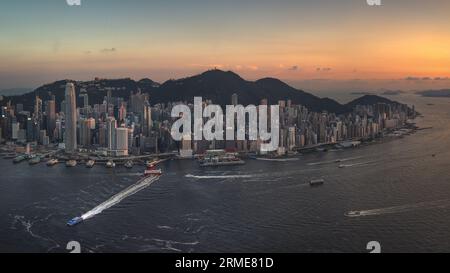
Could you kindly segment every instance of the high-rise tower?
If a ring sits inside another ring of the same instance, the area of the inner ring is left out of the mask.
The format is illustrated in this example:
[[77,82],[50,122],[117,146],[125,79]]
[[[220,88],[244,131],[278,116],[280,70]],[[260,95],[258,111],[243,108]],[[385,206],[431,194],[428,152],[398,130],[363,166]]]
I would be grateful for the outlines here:
[[65,91],[65,101],[66,105],[65,106],[65,149],[67,153],[72,153],[76,151],[77,147],[77,127],[76,108],[76,104],[75,87],[73,83],[67,83]]

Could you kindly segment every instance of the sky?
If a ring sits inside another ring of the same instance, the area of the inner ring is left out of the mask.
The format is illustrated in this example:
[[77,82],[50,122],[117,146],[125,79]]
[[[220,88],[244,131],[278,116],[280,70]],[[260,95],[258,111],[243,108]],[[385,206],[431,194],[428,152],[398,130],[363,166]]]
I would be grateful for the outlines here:
[[146,77],[161,82],[174,78],[190,76],[212,68],[234,71],[246,79],[255,80],[264,77],[277,77],[300,88],[335,90],[368,89],[433,89],[450,87],[450,0],[382,0],[382,6],[369,6],[365,0],[152,0],[81,0],[81,6],[68,6],[65,0],[0,0],[0,89],[20,87],[35,87],[61,79],[87,80],[96,77],[118,78],[127,77],[138,79]]

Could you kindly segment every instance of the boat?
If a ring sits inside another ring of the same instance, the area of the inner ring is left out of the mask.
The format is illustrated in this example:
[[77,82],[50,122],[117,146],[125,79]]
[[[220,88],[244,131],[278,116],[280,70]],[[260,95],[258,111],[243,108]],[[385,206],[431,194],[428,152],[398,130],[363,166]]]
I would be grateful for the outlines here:
[[95,161],[94,160],[90,160],[86,163],[86,167],[89,168],[93,168],[95,164]]
[[16,156],[18,157],[14,158],[13,163],[16,164],[20,163],[26,160],[27,158],[27,156],[25,155],[19,155],[21,156]]
[[81,221],[82,223],[84,219],[81,217],[76,217],[67,222],[67,225],[71,227],[75,226],[81,223]]
[[361,216],[361,212],[359,211],[351,211],[347,213],[346,216],[351,217],[356,217]]
[[199,160],[199,163],[200,167],[206,167],[227,166],[244,165],[245,161],[242,160],[231,153],[227,153],[223,150],[213,150],[211,151],[207,151],[207,152],[204,157]]
[[162,174],[162,170],[160,169],[155,169],[157,168],[153,165],[151,165],[144,171],[144,175],[145,177],[152,176],[161,176]]
[[124,164],[125,167],[129,169],[133,168],[133,161],[130,160],[128,161]]
[[29,162],[29,165],[35,165],[40,163],[41,161],[41,157],[39,156],[35,156],[31,158]]
[[66,162],[66,167],[75,167],[77,165],[77,161],[75,160],[70,160]]
[[107,168],[115,168],[116,164],[111,160],[107,162],[106,165]]
[[5,154],[4,156],[3,154],[3,159],[13,159],[18,155],[14,154]]
[[48,167],[53,166],[59,163],[59,160],[57,159],[51,159],[49,160],[48,160],[46,164],[47,164]]
[[325,182],[325,180],[323,179],[315,179],[310,181],[310,186],[320,186],[324,184]]

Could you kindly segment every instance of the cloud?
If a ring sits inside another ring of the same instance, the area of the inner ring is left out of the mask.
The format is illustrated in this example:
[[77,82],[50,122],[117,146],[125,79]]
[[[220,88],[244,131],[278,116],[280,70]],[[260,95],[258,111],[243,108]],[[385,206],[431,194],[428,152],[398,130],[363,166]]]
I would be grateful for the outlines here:
[[404,79],[404,80],[409,81],[432,81],[430,80],[439,81],[443,81],[450,80],[450,78],[448,77],[428,77],[430,76],[422,77],[409,76]]
[[105,49],[101,49],[100,52],[103,53],[112,53],[117,51],[117,49],[115,48],[103,48]]
[[332,68],[328,67],[320,68],[320,67],[315,70],[318,72],[328,72],[332,71]]

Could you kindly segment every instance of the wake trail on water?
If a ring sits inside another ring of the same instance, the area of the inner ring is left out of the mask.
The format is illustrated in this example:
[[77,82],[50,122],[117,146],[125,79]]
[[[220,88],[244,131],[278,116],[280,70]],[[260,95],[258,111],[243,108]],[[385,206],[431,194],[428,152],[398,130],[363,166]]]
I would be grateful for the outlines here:
[[279,159],[263,158],[257,158],[255,159],[259,161],[263,161],[280,162],[285,162],[298,161],[301,159],[297,158],[291,158]]
[[251,178],[254,176],[252,175],[229,175],[211,176],[200,176],[189,174],[184,176],[187,178],[204,179],[225,179],[242,178]]
[[306,164],[309,166],[321,165],[326,164],[336,163],[340,163],[355,160],[364,158],[361,156],[357,157],[354,157],[339,159],[327,161],[323,161],[310,163]]
[[101,213],[105,210],[119,203],[124,199],[146,188],[158,180],[159,180],[159,177],[155,176],[153,177],[149,177],[141,180],[135,184],[129,187],[117,194],[113,196],[93,209],[87,212],[80,217],[84,220],[89,219]]
[[367,210],[355,211],[351,211],[345,214],[348,217],[355,217],[374,216],[388,214],[392,214],[403,213],[422,209],[428,209],[445,208],[450,206],[450,199],[446,199],[444,200],[440,200],[427,202],[423,202],[412,204],[403,205],[390,207]]

